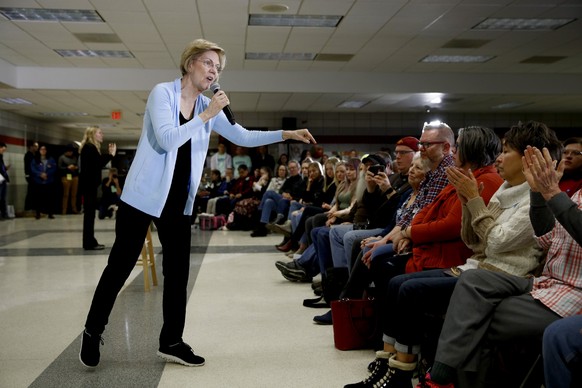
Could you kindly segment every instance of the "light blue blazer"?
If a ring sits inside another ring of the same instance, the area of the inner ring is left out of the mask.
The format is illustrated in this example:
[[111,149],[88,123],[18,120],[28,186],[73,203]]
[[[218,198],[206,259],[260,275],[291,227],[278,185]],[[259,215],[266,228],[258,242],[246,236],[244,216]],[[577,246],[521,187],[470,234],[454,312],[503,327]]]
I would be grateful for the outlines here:
[[282,130],[272,131],[250,131],[238,124],[231,125],[222,111],[205,124],[198,115],[208,107],[211,99],[201,94],[196,100],[193,119],[184,125],[179,125],[181,82],[179,78],[172,82],[160,83],[153,88],[148,99],[145,112],[142,131],[135,156],[127,176],[121,199],[128,204],[154,217],[159,217],[165,205],[170,189],[177,157],[178,148],[188,140],[192,139],[191,164],[191,173],[188,198],[184,211],[184,215],[191,215],[195,196],[201,177],[208,149],[211,129],[235,144],[247,147],[253,147],[282,141]]

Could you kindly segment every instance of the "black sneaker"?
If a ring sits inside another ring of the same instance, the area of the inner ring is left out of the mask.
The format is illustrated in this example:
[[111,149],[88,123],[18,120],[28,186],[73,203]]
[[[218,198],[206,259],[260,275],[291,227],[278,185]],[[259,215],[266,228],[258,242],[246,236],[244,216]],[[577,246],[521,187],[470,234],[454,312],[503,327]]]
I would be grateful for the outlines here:
[[344,388],[371,388],[375,387],[380,386],[380,381],[389,373],[388,359],[382,358],[376,358],[376,363],[375,368],[371,371],[369,376],[364,380],[360,382],[356,383],[350,384],[345,385]]
[[189,345],[183,342],[181,342],[176,344],[167,346],[160,346],[157,355],[167,361],[178,363],[187,366],[202,366],[205,364],[205,360],[202,356],[197,356]]
[[312,281],[312,277],[307,275],[306,271],[295,261],[287,262],[277,261],[275,264],[277,268],[281,273],[285,279],[295,282],[305,282],[307,283]]
[[82,336],[82,343],[79,355],[79,358],[82,364],[87,367],[92,368],[96,367],[99,363],[100,357],[99,344],[104,345],[104,341],[100,335],[94,335],[90,334],[85,330]]

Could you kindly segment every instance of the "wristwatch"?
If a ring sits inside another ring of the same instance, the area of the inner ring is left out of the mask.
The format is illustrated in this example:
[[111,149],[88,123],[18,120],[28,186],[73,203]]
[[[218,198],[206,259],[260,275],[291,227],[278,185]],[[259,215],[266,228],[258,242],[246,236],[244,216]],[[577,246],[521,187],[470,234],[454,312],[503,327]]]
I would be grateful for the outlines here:
[[393,187],[389,187],[386,191],[385,194],[388,195],[393,194],[391,193],[395,192],[395,189]]

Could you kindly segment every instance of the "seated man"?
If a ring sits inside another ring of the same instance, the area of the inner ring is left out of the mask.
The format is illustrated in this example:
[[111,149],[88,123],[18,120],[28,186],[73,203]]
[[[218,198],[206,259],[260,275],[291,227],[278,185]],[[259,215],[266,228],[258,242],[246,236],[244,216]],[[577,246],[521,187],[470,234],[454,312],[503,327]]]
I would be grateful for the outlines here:
[[571,199],[558,187],[559,175],[564,169],[562,162],[557,173],[553,168],[553,162],[548,150],[544,148],[543,155],[538,149],[527,147],[524,158],[524,170],[531,189],[531,201],[530,218],[538,241],[542,247],[548,250],[546,263],[541,276],[534,278],[525,278],[479,269],[463,272],[453,293],[439,341],[434,365],[425,383],[430,387],[451,386],[457,369],[475,371],[480,361],[482,342],[486,336],[493,341],[521,338],[541,338],[545,328],[551,323],[561,318],[580,314],[582,310],[582,277],[580,272],[582,233],[582,191],[577,191]]

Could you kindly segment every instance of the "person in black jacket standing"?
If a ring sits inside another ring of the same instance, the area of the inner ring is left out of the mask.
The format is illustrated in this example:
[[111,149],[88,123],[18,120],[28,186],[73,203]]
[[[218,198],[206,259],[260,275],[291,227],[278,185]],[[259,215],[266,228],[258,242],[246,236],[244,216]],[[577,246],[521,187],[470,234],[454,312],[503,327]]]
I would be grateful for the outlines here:
[[0,220],[4,219],[8,219],[6,197],[7,189],[7,185],[10,180],[7,171],[11,165],[6,166],[3,159],[3,155],[8,146],[4,142],[0,142]]
[[99,250],[104,249],[104,245],[98,243],[94,235],[94,230],[95,214],[97,207],[97,190],[102,181],[101,176],[101,172],[104,166],[115,156],[117,146],[113,143],[108,145],[108,155],[101,155],[100,149],[103,138],[102,130],[98,126],[87,127],[80,149],[80,173],[79,184],[81,193],[83,197],[83,207],[84,211],[83,220],[83,248],[86,250]]

